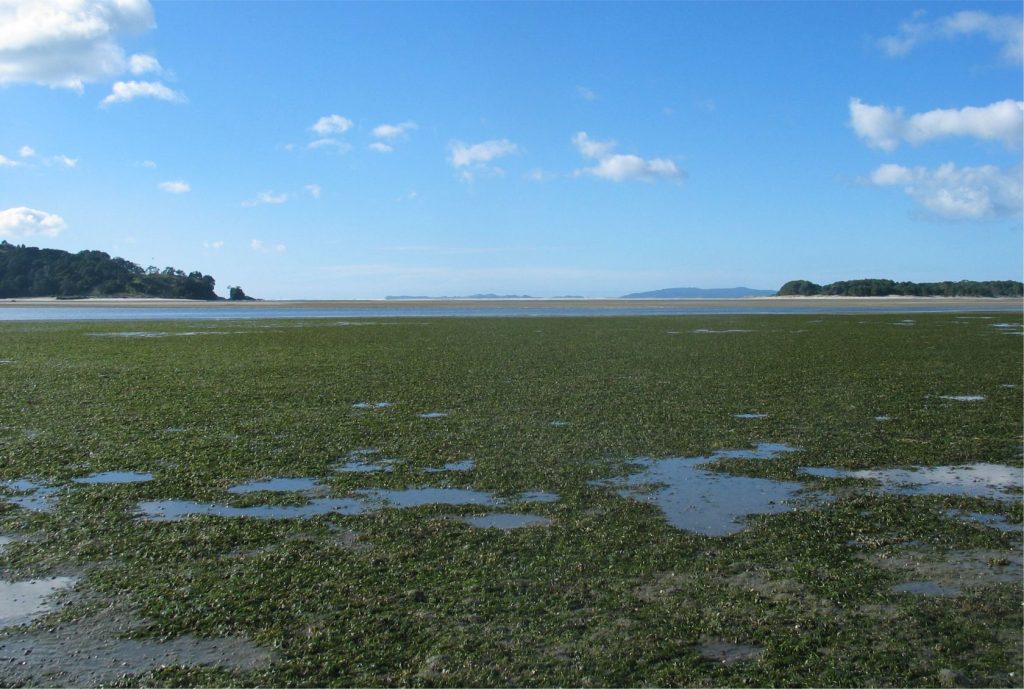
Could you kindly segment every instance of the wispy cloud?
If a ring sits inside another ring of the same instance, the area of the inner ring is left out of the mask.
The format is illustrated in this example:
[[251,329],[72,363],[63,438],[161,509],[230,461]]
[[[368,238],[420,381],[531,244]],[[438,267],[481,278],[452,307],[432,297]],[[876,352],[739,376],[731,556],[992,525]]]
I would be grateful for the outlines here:
[[289,200],[290,195],[286,193],[275,194],[273,191],[264,191],[257,194],[254,199],[242,201],[241,204],[244,207],[252,207],[262,205],[272,205],[283,204]]
[[32,157],[36,155],[36,151],[28,145],[22,145],[19,150],[19,155],[22,157]]
[[117,81],[112,88],[112,92],[101,101],[101,106],[105,107],[115,103],[127,102],[141,98],[155,99],[169,102],[180,103],[186,102],[187,98],[180,92],[172,90],[161,82],[129,81]]
[[159,183],[159,188],[169,193],[177,194],[188,193],[191,189],[190,185],[188,182],[181,180],[177,180],[175,181],[167,181]]
[[322,193],[322,189],[320,185],[316,184],[308,184],[304,186],[305,191],[314,199],[319,199]]
[[503,174],[503,169],[489,164],[492,161],[518,152],[518,146],[505,138],[498,140],[490,140],[475,144],[469,145],[457,141],[450,144],[450,154],[449,161],[460,173],[460,177],[465,181],[471,181],[480,174],[498,175]]
[[571,139],[582,156],[596,160],[597,165],[576,170],[575,175],[589,175],[617,182],[632,180],[649,182],[661,179],[683,180],[687,175],[676,166],[674,161],[665,158],[645,159],[633,154],[619,154],[613,152],[616,146],[615,141],[599,141],[591,139],[586,132],[579,132]]
[[1024,203],[1022,168],[1001,169],[990,165],[974,167],[958,167],[951,162],[932,169],[921,167],[906,167],[894,164],[882,165],[872,172],[867,182],[875,186],[895,186],[900,188],[930,214],[940,218],[966,220],[982,220],[994,218],[1021,216]]
[[225,242],[222,240],[215,240],[211,241],[204,241],[202,245],[204,249],[212,250],[217,251],[221,249],[225,246]]
[[338,134],[343,133],[350,129],[353,125],[352,121],[338,114],[333,114],[322,117],[310,127],[311,131],[321,136],[325,136],[329,134]]
[[329,137],[323,138],[317,139],[307,144],[307,149],[314,150],[324,148],[333,148],[339,153],[345,153],[351,149],[351,144]]
[[970,137],[983,140],[999,140],[1010,149],[1020,147],[1024,130],[1024,101],[1003,100],[981,107],[966,107],[958,109],[937,109],[905,117],[902,108],[892,108],[882,105],[868,105],[856,97],[849,101],[850,124],[858,136],[870,146],[889,152],[895,150],[902,141],[916,145],[930,140],[951,137]]
[[415,122],[409,121],[398,124],[383,124],[379,125],[372,130],[373,135],[378,138],[389,140],[397,139],[406,136],[409,132],[418,128]]
[[581,98],[588,101],[593,101],[597,99],[597,94],[592,90],[584,86],[577,86],[576,91],[577,95]]
[[14,167],[22,164],[17,161],[0,154],[0,167]]
[[264,253],[276,252],[277,253],[284,253],[287,249],[286,245],[281,243],[271,245],[260,239],[252,239],[250,242],[250,249],[255,252]]
[[22,239],[40,235],[50,237],[57,237],[67,226],[63,218],[59,215],[22,206],[0,211],[0,238],[7,239]]
[[966,10],[929,21],[923,18],[923,13],[915,14],[914,18],[901,24],[898,33],[877,40],[878,47],[889,56],[895,57],[905,55],[921,44],[938,40],[951,40],[966,37],[980,36],[999,46],[1004,60],[1018,65],[1024,56],[1024,27],[1021,16],[990,14],[982,11]]
[[380,153],[388,153],[393,152],[394,148],[391,145],[380,142],[374,142],[367,145],[370,149]]

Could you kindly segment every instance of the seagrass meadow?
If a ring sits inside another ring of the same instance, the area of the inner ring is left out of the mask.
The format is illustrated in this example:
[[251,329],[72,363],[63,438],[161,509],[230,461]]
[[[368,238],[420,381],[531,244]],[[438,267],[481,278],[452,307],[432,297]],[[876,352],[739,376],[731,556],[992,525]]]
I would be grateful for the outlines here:
[[0,616],[0,685],[416,686],[1022,686],[1021,477],[1022,346],[1020,313],[977,313],[534,318],[409,318],[0,324],[0,588],[23,606]]

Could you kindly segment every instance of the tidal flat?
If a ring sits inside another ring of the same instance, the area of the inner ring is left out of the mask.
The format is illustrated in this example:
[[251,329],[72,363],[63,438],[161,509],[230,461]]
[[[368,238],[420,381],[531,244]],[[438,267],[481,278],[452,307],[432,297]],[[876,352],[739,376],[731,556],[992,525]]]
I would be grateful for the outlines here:
[[[129,686],[1022,686],[1022,355],[1019,313],[990,314],[913,313],[913,327],[893,327],[894,314],[701,315],[624,317],[377,318],[362,328],[334,319],[287,320],[0,323],[0,591],[54,592],[0,617],[0,686],[71,684]],[[671,511],[713,514],[711,500],[729,505],[726,528],[693,528]],[[151,518],[154,504],[200,506],[175,519]],[[770,504],[739,515],[749,485]],[[165,336],[206,331],[229,333],[220,337]],[[711,481],[714,493],[693,490],[694,481]]]

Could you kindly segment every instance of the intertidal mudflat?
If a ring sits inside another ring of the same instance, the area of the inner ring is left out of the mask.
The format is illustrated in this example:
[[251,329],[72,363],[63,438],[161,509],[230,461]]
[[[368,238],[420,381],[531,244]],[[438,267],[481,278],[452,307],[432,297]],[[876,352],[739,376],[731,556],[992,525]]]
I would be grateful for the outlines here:
[[[893,314],[707,315],[642,317],[377,319],[365,328],[329,319],[219,322],[225,337],[95,337],[106,332],[194,333],[211,327],[189,321],[0,323],[0,500],[0,589],[41,596],[0,619],[0,685],[575,686],[701,685],[902,686],[1021,686],[1022,356],[1020,341],[987,319],[915,312],[913,327],[893,327]],[[687,528],[670,510],[713,514],[700,493],[671,486],[678,478],[713,482],[715,501],[727,500],[730,486],[768,491],[770,506],[728,516],[723,528]],[[200,506],[173,519],[153,517],[152,505]],[[1020,314],[1000,312],[998,324],[1020,325]]]

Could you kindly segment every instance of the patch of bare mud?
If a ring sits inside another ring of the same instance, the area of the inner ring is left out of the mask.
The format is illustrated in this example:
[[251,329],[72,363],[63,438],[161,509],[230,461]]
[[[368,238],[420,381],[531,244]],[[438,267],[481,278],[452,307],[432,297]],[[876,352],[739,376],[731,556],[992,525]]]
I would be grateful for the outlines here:
[[761,657],[764,653],[764,647],[751,644],[737,644],[718,639],[705,637],[701,639],[697,647],[698,652],[703,659],[723,665],[730,665],[741,662],[755,660]]
[[128,634],[143,628],[144,623],[120,603],[113,603],[108,607],[94,611],[80,618],[47,629],[13,630],[0,634],[0,683],[9,686],[94,686],[111,683],[126,676],[142,674],[166,666],[217,666],[233,670],[253,670],[267,665],[273,658],[272,653],[243,638],[229,637],[211,639],[185,635],[166,640],[123,638]]
[[962,594],[964,588],[984,587],[1004,583],[1020,583],[1024,574],[1024,558],[1019,551],[989,550],[980,549],[968,550],[956,550],[941,554],[915,549],[858,554],[860,558],[872,564],[901,575],[905,580],[893,587],[893,591],[930,595],[955,596]]

